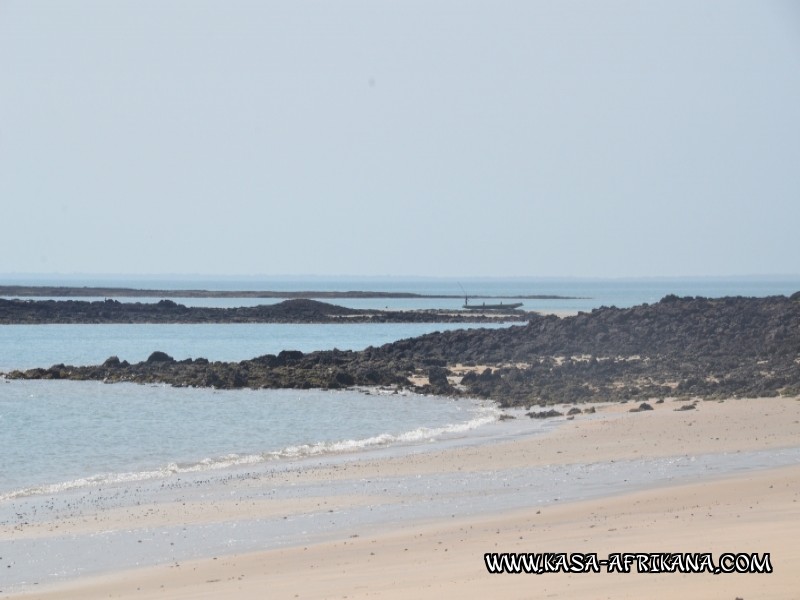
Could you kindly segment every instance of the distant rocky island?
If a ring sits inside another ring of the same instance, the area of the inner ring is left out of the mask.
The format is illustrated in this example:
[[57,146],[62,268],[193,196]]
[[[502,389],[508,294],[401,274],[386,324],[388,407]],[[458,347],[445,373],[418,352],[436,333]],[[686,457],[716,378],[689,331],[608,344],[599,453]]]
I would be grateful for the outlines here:
[[7,324],[168,324],[237,323],[478,323],[527,321],[529,313],[521,311],[475,311],[434,309],[422,310],[387,310],[353,309],[309,299],[292,299],[269,305],[229,308],[207,307],[188,307],[168,299],[149,303],[120,301],[109,299],[101,301],[63,300],[9,300],[0,298],[0,325]]
[[[111,298],[124,297],[173,298],[256,298],[291,299],[456,299],[465,297],[461,295],[422,294],[406,292],[309,290],[305,291],[202,290],[194,289],[146,289],[115,287],[88,287],[0,285],[0,297],[45,297],[62,298],[85,297],[106,297]],[[577,297],[543,294],[535,295],[479,296],[486,299],[505,299],[566,300],[581,299]]]
[[239,362],[211,362],[203,358],[178,361],[157,350],[145,361],[133,365],[115,356],[96,366],[56,366],[6,374],[9,379],[65,379],[136,382],[223,388],[337,388],[357,386],[392,386],[420,392],[495,399],[503,406],[529,406],[567,402],[647,400],[670,398],[716,398],[800,395],[800,291],[789,297],[746,298],[732,297],[715,299],[668,296],[657,303],[624,309],[605,307],[570,317],[527,315],[527,325],[498,329],[460,330],[429,334],[358,352],[337,350],[307,353],[290,350]]

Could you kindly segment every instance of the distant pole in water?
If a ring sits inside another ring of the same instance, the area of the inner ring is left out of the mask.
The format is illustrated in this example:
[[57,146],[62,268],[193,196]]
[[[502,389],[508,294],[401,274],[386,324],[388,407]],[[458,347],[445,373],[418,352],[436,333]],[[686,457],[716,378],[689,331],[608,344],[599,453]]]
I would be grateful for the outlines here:
[[466,291],[460,283],[461,282],[457,282],[459,286],[464,294],[465,298],[465,308],[468,304],[468,298],[469,298]]

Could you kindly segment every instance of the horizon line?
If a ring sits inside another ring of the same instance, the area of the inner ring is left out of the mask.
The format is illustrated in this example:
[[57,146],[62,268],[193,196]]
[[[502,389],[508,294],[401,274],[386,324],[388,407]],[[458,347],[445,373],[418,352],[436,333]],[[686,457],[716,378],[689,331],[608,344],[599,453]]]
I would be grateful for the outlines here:
[[50,272],[11,272],[0,274],[0,279],[11,278],[39,279],[44,278],[68,279],[83,278],[115,279],[138,278],[162,280],[167,279],[212,279],[279,280],[286,279],[297,280],[308,279],[331,280],[446,280],[450,281],[501,280],[577,281],[582,280],[608,281],[643,280],[695,280],[712,279],[716,280],[745,279],[800,279],[800,273],[723,274],[683,275],[608,275],[604,276],[592,275],[428,275],[406,274],[399,275],[383,274],[301,274],[240,274],[201,273],[191,272],[168,273]]

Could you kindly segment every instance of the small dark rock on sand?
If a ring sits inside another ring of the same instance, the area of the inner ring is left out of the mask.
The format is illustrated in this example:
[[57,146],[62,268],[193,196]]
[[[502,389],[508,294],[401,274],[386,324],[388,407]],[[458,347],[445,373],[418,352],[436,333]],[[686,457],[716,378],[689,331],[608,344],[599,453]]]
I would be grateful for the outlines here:
[[531,418],[538,419],[552,418],[553,417],[563,416],[563,413],[557,411],[553,409],[545,411],[531,412],[525,414]]

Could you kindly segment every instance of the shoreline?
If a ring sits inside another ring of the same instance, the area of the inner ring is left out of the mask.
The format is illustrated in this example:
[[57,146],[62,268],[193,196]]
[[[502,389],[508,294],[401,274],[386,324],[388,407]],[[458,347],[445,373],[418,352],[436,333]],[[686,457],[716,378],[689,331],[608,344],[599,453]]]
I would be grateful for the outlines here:
[[[700,551],[704,548],[686,543],[708,528],[712,551],[772,552],[776,573],[758,576],[652,575],[578,575],[592,581],[591,587],[613,584],[642,591],[658,580],[712,590],[753,589],[771,589],[799,582],[788,568],[787,557],[799,558],[784,533],[799,523],[800,469],[798,465],[799,399],[770,398],[701,402],[695,411],[677,411],[670,400],[650,412],[629,413],[630,404],[608,404],[597,412],[532,433],[514,421],[496,424],[518,432],[472,443],[403,452],[364,453],[341,460],[309,460],[278,472],[264,472],[238,479],[232,475],[217,486],[197,480],[138,506],[123,505],[92,510],[64,519],[2,534],[31,549],[52,548],[60,539],[73,538],[65,547],[91,552],[80,544],[100,532],[107,543],[126,548],[132,560],[144,556],[173,528],[213,535],[249,531],[261,546],[170,558],[143,570],[130,571],[131,564],[108,569],[104,573],[46,586],[54,598],[105,593],[137,594],[136,586],[143,592],[220,596],[241,593],[255,597],[268,587],[301,593],[301,597],[362,597],[369,591],[386,598],[462,594],[503,590],[503,597],[523,597],[539,584],[571,598],[586,587],[572,575],[553,574],[534,579],[487,574],[478,551],[641,551],[649,539],[649,551]],[[600,515],[619,524],[625,515],[657,505],[662,509],[647,514],[647,528],[640,529],[635,519],[615,528],[623,537],[596,526]],[[395,586],[381,587],[382,568],[394,573]],[[423,542],[437,534],[449,553]],[[749,539],[752,530],[762,536],[771,531],[760,547]],[[276,561],[295,566],[287,571],[263,567]],[[270,532],[289,544],[268,544]],[[555,519],[543,528],[538,511]],[[668,494],[677,498],[675,506],[664,506]],[[306,535],[291,532],[299,522]],[[657,535],[650,533],[651,524],[664,530]],[[228,577],[205,576],[216,569]],[[727,520],[716,519],[723,505]],[[326,572],[336,581],[316,578]],[[704,499],[681,505],[699,494]],[[780,498],[765,490],[780,489]],[[528,540],[518,542],[511,530]],[[567,548],[559,539],[574,540]],[[317,535],[306,533],[313,523]],[[698,517],[710,513],[707,523]]]
[[[340,430],[338,436],[331,436],[330,423],[310,437],[281,438],[282,432],[274,431],[243,447],[238,436],[229,440],[229,446],[213,445],[210,449],[193,440],[188,455],[186,446],[171,445],[172,454],[160,454],[142,463],[129,455],[114,463],[107,462],[92,470],[76,470],[75,464],[48,460],[49,471],[43,472],[26,467],[27,474],[12,473],[0,489],[0,533],[4,522],[8,522],[8,509],[3,510],[3,502],[36,502],[38,498],[68,494],[83,495],[98,489],[123,488],[129,485],[157,485],[179,478],[221,478],[265,470],[302,470],[325,463],[360,460],[368,457],[395,456],[429,450],[431,443],[441,448],[480,443],[484,436],[500,438],[497,426],[501,411],[494,402],[476,399],[435,397],[381,388],[363,388],[333,392],[302,390],[302,396],[286,394],[286,390],[251,390],[253,403],[269,402],[281,409],[279,405],[300,400],[312,412],[326,409],[319,399],[327,403],[360,403],[363,409],[368,403],[386,413],[396,410],[415,413],[424,406],[438,405],[447,415],[428,413],[429,421],[415,420],[400,427],[396,422],[366,423],[361,438]],[[114,384],[107,399],[100,382],[34,382],[34,386],[23,385],[14,389],[14,380],[11,384],[9,399],[49,397],[65,384],[77,386],[77,396],[100,394],[109,405],[133,405],[132,412],[147,407],[134,401],[142,386],[132,383]],[[239,391],[190,390],[165,386],[150,386],[145,403],[182,403],[191,395],[194,402],[203,403],[213,401],[225,406]],[[494,434],[475,431],[493,424]],[[88,412],[102,408],[97,403],[87,407]],[[251,407],[239,405],[237,409],[247,412]],[[7,410],[13,413],[15,408],[10,403]],[[92,464],[92,459],[84,458],[83,463]],[[169,421],[163,415],[158,421]],[[68,398],[77,397],[74,391]]]
[[[709,597],[786,599],[794,596],[800,582],[795,566],[800,555],[794,542],[799,531],[795,493],[782,489],[768,497],[760,490],[800,486],[800,467],[789,467],[724,478],[708,483],[685,484],[539,509],[440,523],[421,523],[360,536],[283,549],[178,562],[168,565],[124,570],[7,597],[59,600],[78,597],[89,600],[112,597],[141,599],[196,597],[262,599],[267,591],[274,597],[323,598],[345,597],[402,600],[410,597],[437,600],[444,596],[474,599],[490,597],[527,599],[533,596],[567,599],[600,598],[705,598]],[[725,551],[769,552],[773,574],[657,574],[617,573],[489,575],[482,558],[485,551],[531,552],[548,550],[608,554],[615,552],[711,552],[715,558]],[[731,496],[731,502],[715,504],[713,514],[697,514],[698,499]],[[753,514],[753,504],[770,513],[770,519],[754,519],[741,526],[741,512]],[[635,531],[630,522],[646,523],[646,531]],[[698,542],[696,536],[710,536],[711,543]]]

